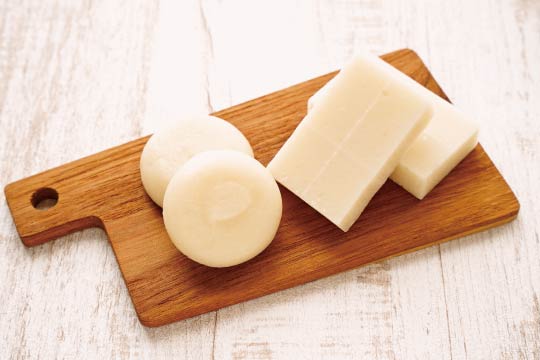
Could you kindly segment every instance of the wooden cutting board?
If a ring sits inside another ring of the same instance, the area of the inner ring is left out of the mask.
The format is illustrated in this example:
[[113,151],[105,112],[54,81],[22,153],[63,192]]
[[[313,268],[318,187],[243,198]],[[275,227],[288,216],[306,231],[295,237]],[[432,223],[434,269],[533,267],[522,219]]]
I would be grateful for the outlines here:
[[[216,269],[198,265],[180,254],[168,239],[162,220],[161,211],[144,192],[139,175],[139,157],[148,136],[10,184],[4,190],[18,233],[26,246],[35,246],[77,230],[95,226],[103,228],[107,233],[140,321],[147,326],[158,326],[218,309],[370,263],[493,227],[514,219],[519,211],[519,203],[511,190],[480,145],[460,164],[423,200],[419,201],[390,181],[385,184],[350,231],[344,233],[283,187],[283,218],[277,235],[273,242],[263,253],[247,263],[231,268]],[[214,114],[235,124],[251,142],[257,159],[266,165],[306,114],[306,100],[336,74],[331,73],[221,111]],[[412,50],[400,50],[381,57],[442,97],[446,97],[419,57]],[[58,197],[57,204],[46,211],[33,208],[42,200]]]

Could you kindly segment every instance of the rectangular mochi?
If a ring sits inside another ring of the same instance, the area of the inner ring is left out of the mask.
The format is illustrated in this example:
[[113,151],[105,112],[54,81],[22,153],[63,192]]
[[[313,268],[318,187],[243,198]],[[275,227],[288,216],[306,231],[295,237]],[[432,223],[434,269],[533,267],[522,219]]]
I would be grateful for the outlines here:
[[[396,168],[390,177],[395,182],[417,198],[422,199],[460,162],[473,150],[478,141],[478,129],[469,119],[451,104],[430,91],[409,77],[377,57],[365,53],[362,57],[369,61],[400,81],[411,91],[416,92],[433,105],[433,115],[431,121],[423,132],[413,143],[400,160]],[[311,97],[308,101],[308,111],[312,110],[314,106],[320,102],[332,85],[333,79]],[[365,101],[365,91],[359,91],[356,95],[359,101]],[[369,70],[363,75],[367,78],[371,77]]]
[[372,60],[357,56],[340,72],[328,87],[325,94],[301,122],[268,166],[275,179],[344,231],[348,230],[360,215],[371,199],[395,169],[401,157],[428,123],[432,113],[431,105],[416,93],[408,90],[407,86],[378,66],[373,66]]

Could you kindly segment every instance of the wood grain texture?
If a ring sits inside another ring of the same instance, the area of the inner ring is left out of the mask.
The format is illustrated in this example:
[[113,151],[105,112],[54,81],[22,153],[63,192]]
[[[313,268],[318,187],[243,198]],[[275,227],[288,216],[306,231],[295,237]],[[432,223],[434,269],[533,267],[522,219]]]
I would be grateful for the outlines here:
[[[418,201],[390,181],[382,187],[350,231],[343,233],[300,199],[282,187],[283,215],[280,227],[273,242],[261,255],[242,265],[221,269],[213,269],[195,263],[177,251],[165,231],[161,211],[144,192],[139,174],[140,153],[148,138],[146,137],[10,184],[4,190],[19,235],[26,246],[39,245],[71,232],[94,226],[102,227],[107,233],[140,320],[145,326],[158,326],[191,317],[324,277],[369,263],[466,235],[508,222],[517,216],[519,202],[480,145],[424,200]],[[268,163],[305,116],[307,99],[336,74],[331,73],[215,113],[235,125],[252,144],[255,156],[264,166]],[[412,50],[401,50],[382,56],[385,60],[440,96],[444,94],[418,56]],[[59,203],[47,210],[36,209],[35,205],[41,193],[48,196],[57,192]]]
[[5,202],[0,200],[0,358],[126,358],[277,359],[357,358],[390,359],[537,359],[540,346],[538,303],[540,292],[539,194],[540,168],[533,165],[539,163],[540,71],[540,3],[528,0],[504,1],[499,0],[410,2],[405,0],[275,1],[265,3],[245,1],[126,1],[6,0],[0,4],[0,181],[1,185],[149,133],[185,112],[208,112],[239,103],[338,68],[359,48],[382,53],[407,46],[416,49],[457,106],[481,124],[480,140],[521,201],[520,217],[509,225],[361,268],[164,327],[149,329],[139,325],[112,250],[102,230],[86,230],[31,249],[21,246]]

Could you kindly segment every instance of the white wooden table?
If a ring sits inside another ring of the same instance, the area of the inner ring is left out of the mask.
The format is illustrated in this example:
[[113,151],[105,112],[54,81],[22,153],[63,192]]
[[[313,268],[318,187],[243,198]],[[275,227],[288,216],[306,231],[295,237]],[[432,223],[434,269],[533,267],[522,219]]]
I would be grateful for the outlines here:
[[0,205],[0,358],[67,358],[310,359],[329,358],[416,359],[540,359],[540,2],[536,0],[338,1],[214,1],[4,0],[0,5],[0,184],[4,184],[146,134],[185,112],[211,112],[336,69],[355,51],[367,48],[378,54],[409,46],[420,54],[451,99],[481,124],[481,142],[516,193],[523,207],[517,220],[509,225],[201,316],[156,329],[143,328],[138,321],[105,234],[99,230],[87,230],[29,250],[20,243],[4,200]]

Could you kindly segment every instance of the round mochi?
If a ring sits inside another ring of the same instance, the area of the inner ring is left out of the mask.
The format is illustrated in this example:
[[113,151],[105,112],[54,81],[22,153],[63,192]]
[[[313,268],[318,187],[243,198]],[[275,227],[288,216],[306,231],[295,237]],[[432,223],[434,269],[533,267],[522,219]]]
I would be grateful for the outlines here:
[[170,182],[165,195],[163,210],[163,216],[166,229],[174,245],[187,257],[201,264],[212,267],[228,267],[247,261],[262,252],[272,241],[277,231],[282,216],[282,201],[279,189],[270,172],[256,160],[249,156],[235,151],[222,150],[204,152],[194,156],[176,173]]
[[253,152],[248,141],[238,129],[228,122],[213,116],[203,115],[201,116],[185,116],[172,126],[160,130],[150,137],[143,150],[140,161],[140,168],[142,183],[147,193],[156,204],[162,207],[164,196],[168,183],[178,169],[193,156],[203,151],[227,149],[239,151],[253,157]]

